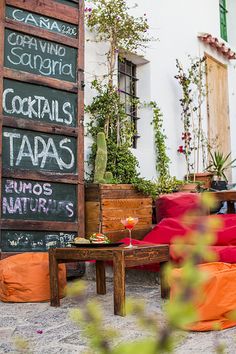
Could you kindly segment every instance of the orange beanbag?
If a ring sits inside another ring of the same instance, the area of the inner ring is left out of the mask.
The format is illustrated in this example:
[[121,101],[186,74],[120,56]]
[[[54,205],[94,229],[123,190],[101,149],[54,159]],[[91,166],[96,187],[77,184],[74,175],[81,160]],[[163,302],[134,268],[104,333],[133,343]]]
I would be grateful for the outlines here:
[[[236,321],[230,320],[229,318],[229,313],[236,310],[236,288],[235,284],[236,274],[236,264],[232,264],[220,262],[215,262],[198,265],[198,267],[203,271],[208,271],[209,277],[202,290],[203,295],[195,305],[199,320],[193,323],[186,328],[185,329],[196,331],[208,331],[220,327],[220,329],[225,329],[231,327],[236,326]],[[181,277],[181,269],[174,269],[174,279]],[[171,287],[170,297],[173,301],[175,294],[175,286]]]
[[[48,301],[50,297],[49,262],[48,257],[48,253],[24,253],[6,258],[0,261],[0,300],[6,302],[33,302]],[[59,264],[59,291],[60,297],[63,297],[63,291],[66,285],[66,270],[64,264]]]

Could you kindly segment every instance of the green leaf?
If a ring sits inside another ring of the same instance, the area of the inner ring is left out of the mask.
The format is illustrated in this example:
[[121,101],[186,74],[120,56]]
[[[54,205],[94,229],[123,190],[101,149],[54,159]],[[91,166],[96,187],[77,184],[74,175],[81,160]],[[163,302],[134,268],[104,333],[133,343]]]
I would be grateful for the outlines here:
[[146,339],[139,341],[131,342],[127,342],[123,344],[116,347],[112,352],[112,354],[157,354],[162,352],[157,351],[157,343],[155,339],[151,338],[147,339]]

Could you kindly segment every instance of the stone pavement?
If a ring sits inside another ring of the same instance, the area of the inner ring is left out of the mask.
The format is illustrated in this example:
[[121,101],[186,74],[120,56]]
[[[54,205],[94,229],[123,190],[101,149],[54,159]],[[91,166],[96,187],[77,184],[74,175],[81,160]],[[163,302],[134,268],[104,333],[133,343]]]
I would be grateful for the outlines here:
[[[30,303],[22,304],[0,303],[0,354],[5,353],[19,353],[14,346],[14,338],[21,336],[29,341],[31,353],[36,354],[59,354],[57,353],[70,354],[85,353],[87,346],[87,342],[83,335],[82,330],[70,320],[69,315],[71,310],[82,304],[76,298],[70,299],[66,298],[61,301],[61,308],[56,308],[50,307],[48,303]],[[106,295],[95,295],[96,285],[91,274],[87,273],[88,285],[85,297],[86,299],[97,298],[101,303],[104,310],[104,324],[119,331],[121,335],[116,343],[138,339],[145,335],[142,330],[138,327],[133,317],[124,317],[114,316],[113,311],[112,282],[108,281]],[[157,320],[162,324],[164,320],[162,309],[164,301],[160,299],[160,289],[156,274],[151,275],[143,272],[137,276],[137,271],[129,269],[127,278],[126,295],[132,297],[139,298],[145,301],[148,311],[157,315]],[[201,353],[208,354],[214,353],[214,345],[216,338],[226,344],[227,348],[226,353],[231,354],[236,354],[236,329],[232,328],[221,332],[190,333],[176,346],[175,354],[197,354]]]

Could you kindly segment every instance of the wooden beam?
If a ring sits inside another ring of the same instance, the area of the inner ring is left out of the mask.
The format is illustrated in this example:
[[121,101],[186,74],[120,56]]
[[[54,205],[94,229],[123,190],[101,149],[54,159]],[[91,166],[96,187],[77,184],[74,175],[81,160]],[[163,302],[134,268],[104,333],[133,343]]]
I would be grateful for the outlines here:
[[77,222],[66,222],[50,221],[46,221],[24,220],[6,220],[2,219],[0,225],[1,223],[1,228],[4,230],[25,230],[42,231],[40,230],[47,231],[62,231],[66,232],[68,231],[72,231],[76,232],[78,227]]
[[72,38],[64,36],[64,35],[57,34],[53,32],[49,32],[48,30],[43,29],[30,25],[20,23],[16,21],[10,19],[6,19],[5,22],[5,27],[12,30],[21,32],[26,33],[30,35],[42,38],[48,40],[52,41],[72,47],[77,48],[77,39]]
[[45,77],[38,75],[21,71],[17,71],[13,69],[5,68],[3,70],[3,76],[6,78],[15,80],[23,82],[27,82],[33,84],[37,84],[49,87],[55,88],[60,90],[72,92],[76,93],[78,92],[77,83],[73,83],[56,79],[52,78]]
[[12,178],[23,179],[28,179],[33,180],[55,182],[73,184],[78,184],[78,176],[73,174],[64,174],[52,172],[33,171],[19,170],[14,170],[4,169],[3,167],[2,177]]
[[66,127],[62,125],[45,123],[38,122],[34,121],[30,121],[22,118],[17,118],[13,117],[3,116],[3,126],[16,128],[29,130],[33,131],[42,132],[53,134],[65,135],[68,136],[77,137],[78,135],[78,128],[72,127]]
[[79,17],[78,10],[75,8],[64,5],[59,3],[52,0],[26,0],[28,1],[22,0],[6,0],[6,4],[9,5],[19,8],[37,13],[41,15],[52,17],[56,19],[64,21],[69,23],[76,24],[78,23]]

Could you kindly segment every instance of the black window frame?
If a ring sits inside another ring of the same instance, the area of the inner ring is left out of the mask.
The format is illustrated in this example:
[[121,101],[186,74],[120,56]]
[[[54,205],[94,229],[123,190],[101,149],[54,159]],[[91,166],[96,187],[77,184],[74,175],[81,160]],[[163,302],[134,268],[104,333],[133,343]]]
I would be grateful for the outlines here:
[[[139,118],[137,115],[137,104],[131,102],[139,99],[137,95],[137,84],[138,80],[137,75],[137,65],[128,60],[124,58],[118,58],[118,84],[120,96],[124,95],[125,99],[125,104],[126,112],[127,116],[129,116],[132,123],[135,131],[133,138],[133,148],[137,148],[137,141],[140,136],[137,133],[137,121]],[[121,87],[121,75],[124,79],[124,88]],[[129,83],[127,86],[127,81]]]

